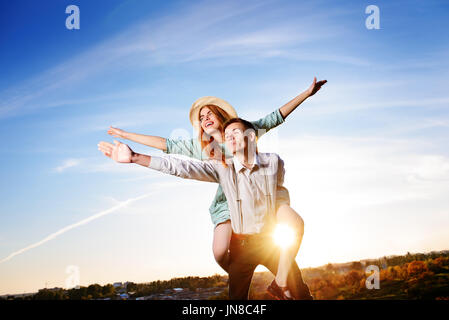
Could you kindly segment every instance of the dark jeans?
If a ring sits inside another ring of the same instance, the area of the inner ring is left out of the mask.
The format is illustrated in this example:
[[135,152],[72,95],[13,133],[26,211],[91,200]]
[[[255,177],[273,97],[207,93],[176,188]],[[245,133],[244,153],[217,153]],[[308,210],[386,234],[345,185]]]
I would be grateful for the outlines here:
[[[232,234],[230,246],[229,283],[229,298],[233,300],[248,300],[249,289],[255,268],[260,264],[266,266],[276,276],[280,254],[280,250],[274,243],[270,235],[265,234],[245,235]],[[294,298],[300,300],[310,300],[314,298],[311,295],[308,287],[304,282],[297,263],[294,261],[289,272],[287,283],[289,289]]]

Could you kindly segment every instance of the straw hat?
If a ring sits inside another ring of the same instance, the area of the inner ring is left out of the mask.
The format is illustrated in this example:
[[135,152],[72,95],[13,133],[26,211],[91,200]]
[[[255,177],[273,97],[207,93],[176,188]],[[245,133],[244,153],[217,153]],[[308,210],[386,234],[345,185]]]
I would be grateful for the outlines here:
[[190,110],[189,117],[190,121],[196,130],[198,130],[200,126],[199,117],[199,112],[203,106],[211,104],[219,107],[229,114],[231,118],[237,117],[237,114],[234,108],[229,103],[224,100],[217,97],[211,96],[206,96],[198,99],[194,102]]

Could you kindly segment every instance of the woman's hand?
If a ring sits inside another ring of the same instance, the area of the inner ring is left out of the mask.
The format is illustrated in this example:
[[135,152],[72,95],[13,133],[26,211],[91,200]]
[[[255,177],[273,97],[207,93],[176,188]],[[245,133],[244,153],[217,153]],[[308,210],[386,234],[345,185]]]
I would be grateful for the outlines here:
[[115,127],[110,126],[107,132],[109,134],[115,137],[119,138],[126,139],[125,135],[126,133],[127,132],[118,128],[113,128]]
[[317,80],[315,76],[313,82],[307,91],[309,97],[314,95],[317,91],[319,91],[322,86],[328,81],[326,80],[322,80],[317,82],[316,80]]
[[98,149],[106,156],[117,162],[122,163],[131,163],[132,156],[134,153],[129,147],[129,146],[120,142],[116,140],[114,140],[114,144],[113,144],[106,142],[101,141],[98,145]]
[[313,82],[310,86],[310,87],[294,98],[282,106],[279,110],[281,114],[284,119],[290,114],[301,104],[309,97],[314,95],[327,81],[327,80],[316,81],[316,77],[315,76]]

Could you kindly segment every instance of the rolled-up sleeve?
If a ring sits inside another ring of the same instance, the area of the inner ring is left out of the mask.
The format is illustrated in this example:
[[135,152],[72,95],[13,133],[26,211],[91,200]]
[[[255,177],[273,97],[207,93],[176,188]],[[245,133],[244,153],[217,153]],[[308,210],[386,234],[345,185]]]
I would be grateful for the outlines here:
[[201,149],[197,140],[195,139],[184,139],[186,140],[178,139],[174,139],[166,138],[166,150],[163,151],[168,154],[178,154],[187,156],[193,158],[198,159],[202,159],[202,154]]
[[164,157],[156,157],[152,156],[150,161],[149,168],[168,174],[176,176],[187,179],[192,179],[201,181],[212,182],[219,182],[219,177],[217,172],[212,161],[204,161],[186,160],[168,156]]
[[280,112],[280,109],[276,109],[276,110],[272,112],[264,117],[256,121],[251,122],[254,126],[257,132],[258,137],[260,137],[267,132],[272,129],[285,122],[285,120]]

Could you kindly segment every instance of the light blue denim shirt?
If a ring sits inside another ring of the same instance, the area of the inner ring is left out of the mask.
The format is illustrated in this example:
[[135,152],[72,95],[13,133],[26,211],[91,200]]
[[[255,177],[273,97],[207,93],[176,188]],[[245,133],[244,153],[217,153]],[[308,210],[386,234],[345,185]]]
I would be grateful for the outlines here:
[[[165,153],[170,154],[178,154],[201,160],[206,160],[209,158],[202,149],[201,151],[201,146],[197,138],[193,139],[184,140],[178,139],[166,139],[166,149]],[[224,193],[220,185],[219,186],[209,210],[212,221],[215,226],[230,219],[229,207]],[[251,121],[255,128],[259,139],[264,133],[265,133],[281,124],[285,121],[278,108],[277,109],[264,117],[256,121]]]

